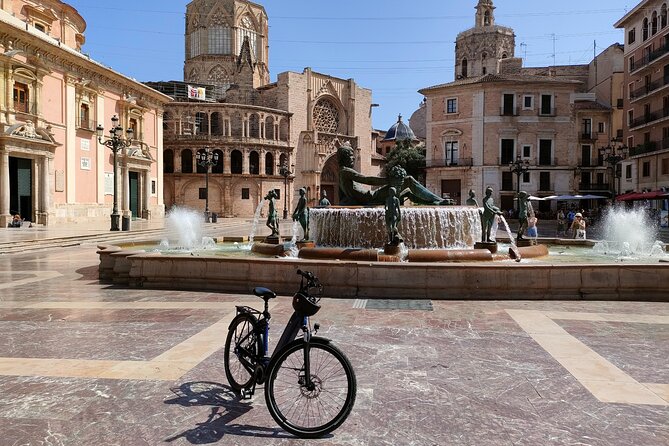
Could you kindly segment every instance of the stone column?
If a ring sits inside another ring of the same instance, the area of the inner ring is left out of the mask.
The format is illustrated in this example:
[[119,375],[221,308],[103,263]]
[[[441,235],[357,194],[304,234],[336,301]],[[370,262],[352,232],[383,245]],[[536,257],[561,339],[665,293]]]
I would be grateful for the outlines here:
[[223,150],[223,155],[224,159],[223,160],[224,174],[231,174],[231,149],[227,148]]
[[249,149],[246,148],[242,150],[242,174],[247,175],[249,175]]
[[10,209],[9,210],[10,202],[10,192],[9,169],[9,156],[8,152],[4,151],[0,153],[0,227],[6,228],[11,220]]
[[40,206],[43,221],[39,221],[37,222],[46,225],[48,224],[48,217],[51,205],[51,188],[49,170],[50,160],[48,156],[42,157],[41,174],[40,202]]
[[265,175],[265,162],[266,152],[264,151],[259,151],[259,174],[263,176]]
[[151,171],[149,170],[144,171],[142,182],[143,182],[143,202],[142,217],[147,219],[151,219],[150,212],[151,186]]
[[65,106],[66,134],[65,152],[66,158],[65,178],[66,184],[66,200],[67,204],[76,204],[76,185],[77,163],[76,136],[76,92],[74,83],[77,81],[73,78],[68,78],[65,87],[65,94],[66,108]]
[[[122,216],[129,215],[130,198],[129,193],[129,170],[127,164],[126,165],[127,160],[119,167],[121,171],[121,185],[120,198],[121,196],[119,214]],[[118,154],[120,158],[120,154],[124,152],[122,151]]]
[[[161,111],[157,113],[156,124],[157,135],[156,139],[157,153],[156,157],[157,161],[156,166],[156,198],[157,196],[156,210],[162,214],[164,207],[164,198],[163,194],[164,190],[164,181],[163,177],[164,163],[164,149],[163,142],[164,134],[163,127],[164,113]],[[174,151],[173,161],[175,164],[176,151]],[[147,201],[147,209],[150,209],[150,201]],[[149,188],[152,186],[149,182]],[[149,191],[149,200],[151,195]],[[174,167],[176,172],[176,164]]]

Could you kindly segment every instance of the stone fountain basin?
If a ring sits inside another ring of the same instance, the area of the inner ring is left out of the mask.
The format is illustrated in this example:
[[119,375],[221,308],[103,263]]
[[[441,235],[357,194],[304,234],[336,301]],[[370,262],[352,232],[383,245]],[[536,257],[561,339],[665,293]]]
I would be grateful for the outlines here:
[[100,245],[98,252],[100,257],[99,272],[100,281],[120,286],[211,291],[248,294],[254,286],[266,286],[281,295],[290,295],[296,291],[299,281],[296,273],[297,269],[313,271],[325,286],[325,295],[333,298],[436,299],[571,299],[669,301],[669,264],[659,262],[652,264],[553,264],[549,262],[528,263],[502,262],[441,263],[403,263],[343,260],[320,260],[284,258],[230,258],[204,255],[196,256],[179,256],[131,250],[109,245]]

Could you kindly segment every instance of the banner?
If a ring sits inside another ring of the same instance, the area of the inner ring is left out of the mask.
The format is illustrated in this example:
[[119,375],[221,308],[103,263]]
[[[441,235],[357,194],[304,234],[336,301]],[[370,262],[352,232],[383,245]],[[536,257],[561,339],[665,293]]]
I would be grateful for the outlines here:
[[187,86],[188,90],[188,98],[191,99],[197,99],[202,100],[206,99],[206,89],[203,87],[194,87],[189,85]]

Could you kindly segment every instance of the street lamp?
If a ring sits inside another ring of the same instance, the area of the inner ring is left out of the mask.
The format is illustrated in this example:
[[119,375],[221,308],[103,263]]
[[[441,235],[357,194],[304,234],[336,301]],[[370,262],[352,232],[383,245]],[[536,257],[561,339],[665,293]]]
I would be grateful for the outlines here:
[[[283,163],[279,165],[279,175],[283,176],[284,180],[284,201],[283,218],[284,220],[288,218],[287,197],[287,189],[288,179],[293,173],[288,167],[287,162],[284,161]],[[294,168],[294,165],[291,165],[291,168]]]
[[521,159],[520,155],[518,155],[515,160],[509,164],[509,170],[517,176],[517,182],[516,195],[518,195],[520,191],[520,182],[521,176],[528,172],[530,169],[529,161]]
[[[628,152],[628,147],[624,145],[620,146],[610,145],[601,149],[602,155],[602,159],[605,163],[609,164],[612,170],[612,176],[614,191],[614,195],[620,194],[620,180],[623,173],[618,169],[618,165],[627,158]],[[615,190],[615,180],[618,179],[618,186]],[[612,141],[613,144],[616,141]]]
[[117,156],[118,152],[132,145],[134,131],[131,127],[126,130],[126,137],[123,139],[123,129],[119,124],[119,118],[115,114],[111,119],[112,123],[112,127],[109,131],[110,135],[108,139],[104,139],[104,127],[100,124],[97,126],[96,131],[99,143],[108,147],[112,150],[113,154],[113,208],[111,216],[111,231],[119,231],[119,218],[117,192]]
[[210,147],[206,147],[196,153],[196,158],[198,165],[205,168],[205,209],[204,213],[205,221],[209,222],[210,214],[208,204],[208,198],[209,182],[208,178],[210,169],[212,165],[216,165],[218,163],[219,155],[217,152],[212,152]]

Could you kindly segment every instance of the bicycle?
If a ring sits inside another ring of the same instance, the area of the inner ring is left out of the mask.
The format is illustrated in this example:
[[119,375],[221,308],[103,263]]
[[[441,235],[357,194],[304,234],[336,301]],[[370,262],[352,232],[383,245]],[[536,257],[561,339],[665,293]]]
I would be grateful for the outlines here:
[[225,347],[224,363],[226,376],[231,387],[245,399],[252,398],[257,385],[265,384],[265,401],[271,416],[287,432],[302,438],[316,438],[332,432],[344,422],[352,410],[356,397],[357,385],[354,370],[346,355],[328,339],[315,336],[320,327],[317,323],[311,327],[309,318],[318,312],[320,298],[309,293],[311,289],[317,289],[320,296],[323,288],[315,274],[297,269],[297,274],[301,276],[299,290],[294,294],[292,304],[294,310],[271,356],[269,354],[269,332],[271,315],[267,303],[277,295],[265,287],[255,287],[252,293],[264,300],[264,308],[262,312],[247,306],[237,306],[235,317],[229,326]]

